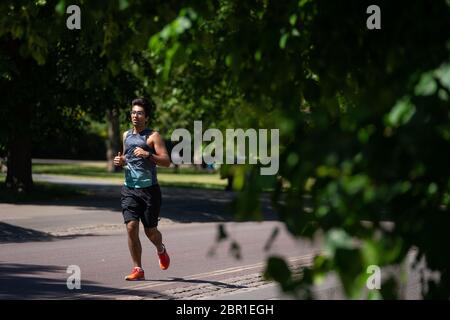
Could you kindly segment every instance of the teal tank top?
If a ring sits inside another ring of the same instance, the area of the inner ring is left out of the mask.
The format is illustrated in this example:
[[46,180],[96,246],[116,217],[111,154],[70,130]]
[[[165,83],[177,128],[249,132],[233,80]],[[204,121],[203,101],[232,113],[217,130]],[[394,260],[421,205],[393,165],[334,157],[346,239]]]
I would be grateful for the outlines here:
[[133,152],[135,148],[139,147],[153,154],[155,153],[153,149],[146,142],[152,131],[151,129],[145,129],[138,133],[133,134],[133,129],[130,129],[127,133],[124,142],[124,153],[126,165],[124,166],[125,172],[125,178],[124,185],[133,188],[144,188],[158,184],[157,178],[156,165],[149,160],[141,157],[136,157]]

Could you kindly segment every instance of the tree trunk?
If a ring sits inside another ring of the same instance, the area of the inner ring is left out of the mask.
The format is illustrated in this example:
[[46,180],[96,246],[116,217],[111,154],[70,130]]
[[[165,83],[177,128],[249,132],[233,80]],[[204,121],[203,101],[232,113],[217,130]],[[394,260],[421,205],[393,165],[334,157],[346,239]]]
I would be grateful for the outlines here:
[[20,118],[16,118],[17,123],[11,126],[8,142],[7,173],[6,182],[6,186],[19,192],[25,192],[30,191],[33,185],[32,174],[31,151],[31,139],[30,124],[31,118],[30,116],[31,110],[29,106],[21,106]]
[[119,119],[118,110],[114,108],[114,109],[107,110],[106,117],[107,115],[108,129],[108,138],[106,142],[107,152],[106,156],[107,158],[107,166],[108,172],[116,172],[120,170],[120,168],[114,166],[113,160],[119,151],[122,152],[121,143],[119,123]]

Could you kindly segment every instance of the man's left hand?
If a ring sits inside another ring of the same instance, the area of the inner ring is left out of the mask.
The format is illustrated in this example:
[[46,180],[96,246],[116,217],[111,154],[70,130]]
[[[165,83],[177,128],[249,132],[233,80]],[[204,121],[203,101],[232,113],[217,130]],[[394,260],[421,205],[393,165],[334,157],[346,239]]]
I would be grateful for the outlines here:
[[149,151],[145,151],[145,150],[139,147],[135,148],[133,152],[135,156],[144,158],[148,158],[150,156],[150,152]]

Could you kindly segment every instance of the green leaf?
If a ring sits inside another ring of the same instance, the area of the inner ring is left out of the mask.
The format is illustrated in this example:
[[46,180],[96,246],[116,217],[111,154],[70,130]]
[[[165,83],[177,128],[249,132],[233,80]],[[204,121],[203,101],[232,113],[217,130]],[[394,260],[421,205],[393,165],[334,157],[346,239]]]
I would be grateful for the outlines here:
[[169,78],[169,75],[171,71],[174,58],[180,47],[180,45],[179,43],[175,43],[171,48],[167,50],[165,60],[163,72],[163,78],[166,82]]
[[286,33],[282,35],[279,41],[279,46],[281,49],[285,49],[287,41],[289,37],[289,35],[290,34]]
[[66,9],[65,0],[61,0],[56,4],[55,9],[55,11],[60,15],[65,15],[66,11]]
[[129,1],[127,0],[119,0],[119,10],[122,11],[128,8],[129,6]]
[[279,233],[279,227],[275,227],[272,231],[272,232],[269,238],[264,246],[264,251],[269,251],[272,245]]
[[277,257],[270,257],[267,262],[265,271],[264,272],[264,278],[270,280],[274,280],[278,282],[283,286],[286,286],[291,279],[291,272],[289,268],[284,259]]
[[429,72],[422,75],[420,80],[418,84],[416,85],[415,89],[415,93],[416,95],[427,96],[432,95],[436,92],[437,86],[436,82],[433,76],[433,72]]
[[297,16],[296,14],[292,14],[289,19],[289,23],[293,26],[296,24],[297,20]]
[[257,50],[254,55],[255,60],[257,61],[261,61],[261,59],[262,55],[261,50]]
[[355,247],[355,243],[348,233],[341,229],[332,229],[326,233],[325,246],[325,250],[329,255],[333,256],[338,249],[352,249]]
[[397,127],[408,123],[414,115],[416,111],[415,105],[411,102],[409,97],[404,97],[396,103],[387,116],[386,121],[389,126]]
[[360,174],[361,175],[347,176],[342,178],[342,185],[344,189],[348,194],[353,195],[364,190],[368,185],[370,180],[369,179],[366,175]]
[[442,64],[435,72],[435,77],[440,81],[441,85],[445,87],[448,90],[450,90],[450,63],[444,63],[446,64]]

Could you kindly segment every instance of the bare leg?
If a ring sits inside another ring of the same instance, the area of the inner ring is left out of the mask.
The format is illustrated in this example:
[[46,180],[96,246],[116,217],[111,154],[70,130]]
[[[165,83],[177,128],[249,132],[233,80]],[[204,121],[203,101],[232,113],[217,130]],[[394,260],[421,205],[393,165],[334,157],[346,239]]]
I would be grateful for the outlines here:
[[128,237],[128,245],[134,267],[137,267],[142,268],[141,261],[142,250],[141,243],[139,237],[139,221],[133,220],[131,221],[130,221],[126,224]]
[[164,248],[162,242],[162,236],[160,232],[156,227],[153,228],[144,228],[145,232],[145,233],[150,241],[154,244],[158,251],[159,252],[163,252]]

